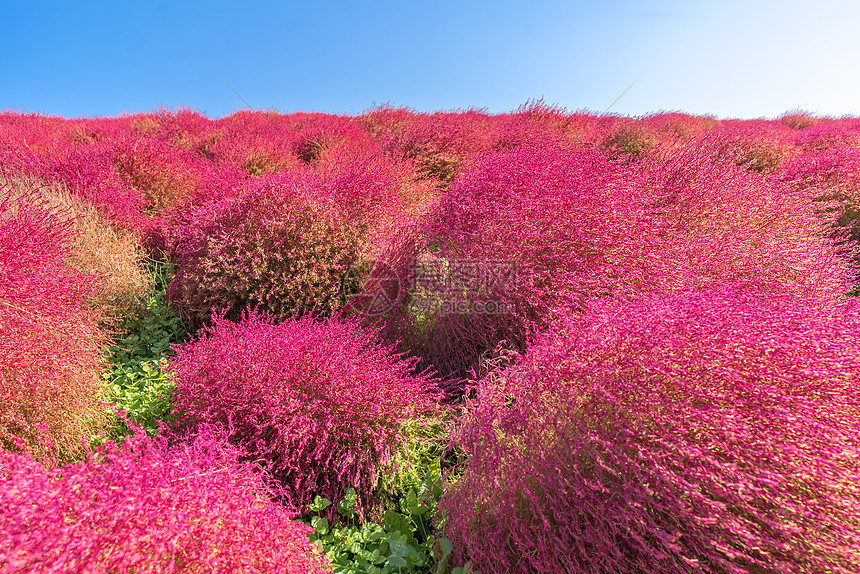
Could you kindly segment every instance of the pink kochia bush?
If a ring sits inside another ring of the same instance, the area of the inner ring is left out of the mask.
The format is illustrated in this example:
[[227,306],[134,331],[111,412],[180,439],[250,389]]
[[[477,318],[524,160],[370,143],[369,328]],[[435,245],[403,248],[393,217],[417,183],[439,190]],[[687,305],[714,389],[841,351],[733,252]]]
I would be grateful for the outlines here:
[[296,135],[294,131],[295,118],[290,115],[267,114],[263,112],[239,111],[231,115],[215,121],[199,140],[197,146],[198,152],[222,165],[229,166],[246,177],[254,177],[284,171],[292,171],[303,164],[292,150]]
[[[640,185],[648,190],[645,216],[649,224],[642,227],[650,230],[647,273],[665,290],[741,281],[775,292],[788,292],[821,301],[833,302],[852,289],[855,273],[846,258],[840,257],[836,244],[847,236],[835,237],[828,225],[835,219],[816,212],[826,205],[812,202],[817,192],[795,188],[776,176],[764,175],[737,165],[729,158],[714,157],[714,153],[724,145],[723,136],[717,135],[680,145],[662,158],[644,166],[639,173]],[[856,246],[843,245],[841,249],[847,252],[856,251]]]
[[[99,326],[102,317],[89,306],[93,299],[96,279],[73,266],[70,260],[75,254],[73,230],[68,217],[62,217],[33,189],[0,179],[0,448],[25,451],[40,456],[51,454],[60,458],[74,457],[81,449],[81,442],[97,431],[105,421],[104,408],[99,402],[105,398],[105,390],[101,381],[102,349],[106,336]],[[53,442],[49,453],[38,439],[40,424]]]
[[139,191],[144,196],[144,209],[148,214],[159,215],[183,203],[195,195],[199,170],[193,153],[177,149],[167,142],[151,136],[144,136],[126,137],[116,143],[111,151],[112,164],[115,171],[119,174],[126,185]]
[[447,534],[462,560],[470,559],[481,573],[545,572],[755,573],[855,573],[860,571],[860,391],[860,307],[854,302],[824,308],[795,297],[768,298],[748,287],[716,287],[650,296],[627,306],[614,302],[594,302],[586,315],[565,318],[513,366],[493,372],[477,384],[477,401],[470,406],[453,438],[468,456],[463,476],[447,487],[440,504]]
[[201,204],[190,209],[179,217],[172,233],[173,257],[178,266],[177,273],[169,286],[168,298],[195,327],[207,320],[212,309],[228,308],[230,317],[236,319],[247,305],[260,305],[282,320],[299,311],[329,312],[340,305],[341,280],[348,269],[357,262],[362,246],[360,229],[354,226],[320,178],[314,174],[294,174],[284,173],[265,177],[234,195]]
[[319,322],[307,314],[276,325],[269,316],[250,310],[238,324],[214,315],[213,325],[181,349],[168,366],[177,379],[174,400],[177,428],[192,430],[200,426],[219,422],[232,430],[231,440],[255,460],[263,460],[267,469],[284,484],[284,502],[302,512],[317,494],[339,501],[350,486],[355,487],[364,511],[373,511],[408,472],[407,463],[422,447],[420,437],[430,435],[421,431],[439,423],[442,412],[436,380],[426,373],[412,375],[412,362],[396,355],[379,341],[377,332],[360,328],[354,321],[332,318]]
[[147,229],[148,221],[143,212],[146,202],[144,193],[139,189],[129,186],[113,165],[113,146],[108,142],[98,142],[88,145],[81,145],[59,160],[41,163],[32,168],[36,175],[48,180],[56,180],[66,184],[73,193],[87,203],[95,207],[113,222],[127,229],[142,231]]
[[423,182],[415,181],[414,173],[408,164],[392,160],[378,153],[364,157],[357,154],[335,149],[327,152],[325,160],[315,167],[323,184],[349,219],[350,225],[371,240],[376,239],[380,244],[392,226],[402,222],[405,216],[416,211],[421,203],[432,195],[432,187]]
[[[492,146],[498,148],[512,148],[538,140],[562,138],[569,143],[598,143],[601,138],[600,122],[602,118],[579,112],[570,113],[563,108],[546,104],[543,100],[533,100],[519,107],[515,112],[498,116],[500,123],[498,141]],[[614,122],[615,118],[603,117]]]
[[860,146],[838,145],[825,150],[808,152],[800,156],[786,166],[782,171],[782,178],[791,185],[808,191],[813,194],[813,199],[818,202],[830,200],[837,205],[826,208],[838,214],[837,227],[851,225],[851,236],[854,241],[860,241]]
[[369,134],[377,141],[386,154],[398,160],[412,161],[417,176],[422,179],[434,180],[444,187],[453,180],[459,165],[470,155],[490,149],[495,142],[498,121],[494,117],[475,110],[460,112],[437,112],[433,114],[419,114],[403,108],[393,108],[389,106],[380,106],[364,115],[361,120]]
[[163,438],[150,438],[140,429],[120,447],[111,442],[89,453],[86,461],[61,467],[48,468],[27,456],[0,451],[0,573],[28,572],[95,573],[133,572],[138,573],[258,573],[283,572],[299,574],[331,572],[325,558],[307,539],[310,528],[292,520],[293,515],[273,501],[274,490],[253,465],[239,461],[240,452],[227,444],[215,430],[207,429],[194,439],[169,446]]
[[746,169],[759,172],[770,173],[776,170],[784,163],[788,161],[798,153],[794,143],[796,136],[795,131],[782,123],[759,120],[725,120],[713,131],[720,136],[719,155],[735,162]]
[[[413,308],[421,309],[417,302],[430,309],[413,315],[404,338],[423,357],[445,374],[465,371],[481,353],[505,339],[522,346],[533,324],[545,325],[557,307],[578,308],[589,298],[622,292],[646,274],[640,269],[649,236],[642,222],[641,190],[626,178],[618,162],[611,161],[608,153],[593,146],[565,147],[555,142],[537,142],[505,151],[487,153],[473,168],[462,173],[426,220],[423,230],[432,246],[416,272]],[[507,301],[511,312],[454,314],[445,311],[444,301]],[[476,262],[482,267],[474,271],[468,267]]]

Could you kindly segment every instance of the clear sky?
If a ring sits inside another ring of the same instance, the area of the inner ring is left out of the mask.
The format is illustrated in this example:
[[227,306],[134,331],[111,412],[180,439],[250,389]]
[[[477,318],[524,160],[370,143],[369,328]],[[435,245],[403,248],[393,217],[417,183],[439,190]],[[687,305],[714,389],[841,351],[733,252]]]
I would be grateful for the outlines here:
[[0,15],[0,109],[67,116],[105,116],[184,105],[216,118],[242,108],[358,114],[382,102],[423,111],[477,108],[491,113],[512,111],[532,98],[573,110],[604,111],[636,116],[659,110],[742,118],[774,117],[795,108],[826,116],[860,115],[860,2],[831,0],[793,1],[745,1],[615,0],[587,2],[524,1],[348,2],[185,2],[170,0],[103,2],[4,1]]

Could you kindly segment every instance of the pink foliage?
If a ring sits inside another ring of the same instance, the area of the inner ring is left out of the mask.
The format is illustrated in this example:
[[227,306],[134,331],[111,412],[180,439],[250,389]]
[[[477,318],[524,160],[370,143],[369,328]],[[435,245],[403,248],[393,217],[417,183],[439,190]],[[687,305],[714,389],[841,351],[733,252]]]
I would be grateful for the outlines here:
[[252,465],[240,462],[240,453],[213,432],[204,432],[194,439],[169,447],[163,438],[150,439],[141,428],[119,448],[112,441],[88,454],[87,461],[50,469],[24,455],[0,451],[0,563],[0,572],[112,573],[119,572],[154,573],[169,572],[258,573],[283,572],[301,574],[331,572],[328,562],[306,538],[311,529],[292,520],[293,515],[272,501],[273,490]]
[[813,188],[822,196],[837,194],[850,198],[856,202],[860,202],[860,146],[853,146],[841,145],[814,152],[805,153],[787,165],[782,171],[782,176],[787,180],[805,188]]
[[627,306],[610,301],[596,302],[584,317],[568,316],[515,366],[490,374],[477,385],[477,401],[468,410],[454,440],[468,455],[464,476],[447,486],[440,505],[458,560],[472,560],[476,570],[487,573],[546,572],[589,572],[852,573],[860,570],[857,542],[860,537],[860,355],[860,308],[855,304],[821,308],[794,297],[768,298],[750,288],[716,287],[649,296]]
[[154,215],[162,215],[170,209],[181,205],[194,195],[196,190],[195,158],[189,153],[175,148],[165,141],[148,135],[139,135],[122,139],[116,142],[110,151],[112,166],[126,185],[140,192],[144,199],[143,209]]
[[[860,245],[860,146],[841,145],[822,150],[806,152],[784,167],[780,175],[789,185],[804,190],[810,194],[823,212],[836,214],[834,223],[837,230],[850,229],[850,239],[856,245]],[[857,257],[856,249],[846,249],[849,256]],[[844,233],[836,232],[837,239],[845,237]]]
[[286,319],[298,311],[330,311],[340,306],[342,276],[358,259],[362,244],[361,228],[353,224],[319,177],[312,173],[302,174],[281,173],[264,177],[230,196],[193,206],[181,215],[172,233],[173,257],[179,269],[168,290],[168,298],[193,324],[198,325],[208,319],[212,309],[230,308],[230,317],[236,318],[247,305],[261,305],[281,319]]
[[597,143],[602,133],[599,118],[591,114],[580,112],[571,113],[562,108],[551,106],[540,100],[525,103],[514,112],[500,116],[498,140],[493,147],[499,149],[507,149],[541,140],[562,140],[570,144]]
[[257,176],[299,169],[303,164],[293,151],[293,146],[296,138],[295,131],[296,118],[272,113],[241,111],[214,122],[206,137],[198,145],[197,149],[201,154],[246,176]]
[[63,135],[66,128],[66,120],[52,116],[43,116],[39,114],[17,114],[3,111],[0,115],[0,150],[12,150],[29,153],[41,159],[63,157],[71,148],[74,143]]
[[795,130],[781,123],[763,120],[723,120],[714,131],[719,137],[720,145],[718,155],[731,160],[747,169],[764,173],[772,173],[800,153],[795,145],[796,135]]
[[302,512],[316,494],[339,501],[350,486],[356,487],[364,510],[377,510],[380,494],[379,481],[386,473],[399,471],[394,465],[394,455],[399,442],[404,439],[403,425],[409,420],[440,413],[436,383],[428,374],[412,375],[412,361],[404,360],[379,341],[376,332],[360,328],[355,322],[334,319],[318,322],[306,315],[275,325],[271,317],[253,312],[246,313],[239,323],[229,322],[221,313],[199,337],[178,351],[168,368],[176,373],[175,407],[180,428],[192,428],[218,422],[234,429],[230,439],[253,458],[264,460],[267,469],[283,483],[285,502]]
[[694,116],[676,112],[662,112],[647,115],[640,121],[651,131],[656,134],[673,138],[679,140],[685,140],[695,136],[701,136],[720,124],[714,116]]
[[[496,285],[493,294],[474,289],[452,295],[468,301],[488,298],[514,303],[516,312],[491,314],[438,312],[402,314],[389,320],[391,338],[403,338],[406,347],[446,374],[464,373],[480,354],[504,339],[522,347],[530,331],[544,328],[556,313],[580,310],[590,298],[609,296],[628,298],[642,292],[663,291],[742,280],[774,292],[790,292],[823,301],[837,300],[851,290],[856,272],[839,251],[856,251],[856,246],[843,245],[826,230],[826,220],[816,210],[808,192],[793,188],[775,176],[767,176],[737,165],[733,157],[719,157],[726,141],[721,134],[679,143],[655,157],[625,166],[594,146],[571,146],[549,141],[486,154],[463,174],[444,196],[422,230],[437,251],[423,256],[441,270],[443,281],[455,281],[450,266],[457,261],[506,261],[515,265],[515,277]],[[431,289],[417,297],[448,297],[452,294]]]
[[345,156],[355,159],[365,159],[378,154],[379,148],[357,119],[348,116],[326,115],[319,114],[307,119],[296,126],[293,151],[305,164],[313,166],[324,166],[338,161]]
[[[246,571],[268,571],[293,562],[304,539],[258,484],[238,458],[255,457],[280,479],[287,504],[300,511],[316,493],[338,500],[348,486],[358,486],[364,511],[382,508],[383,475],[396,470],[408,423],[437,414],[441,386],[458,396],[470,370],[486,370],[491,349],[531,350],[519,365],[483,378],[457,440],[470,456],[465,476],[445,494],[448,534],[481,571],[732,572],[856,572],[860,559],[849,544],[858,538],[857,487],[841,478],[857,476],[857,308],[843,297],[857,282],[860,194],[860,120],[788,114],[777,120],[721,120],[670,113],[634,118],[567,111],[536,100],[509,114],[491,115],[479,110],[425,113],[385,105],[360,116],[239,111],[216,121],[188,109],[75,120],[11,112],[0,113],[0,177],[32,176],[52,184],[56,179],[119,225],[143,233],[148,246],[168,254],[178,266],[167,296],[194,327],[213,321],[174,361],[182,429],[227,425],[239,450],[216,448],[207,434],[183,447],[134,440],[106,466],[89,461],[62,471],[94,486],[78,501],[71,485],[23,456],[3,453],[1,479],[15,487],[0,494],[7,517],[1,526],[22,541],[0,557],[0,571],[15,569],[12,560],[61,571],[64,558],[86,571],[229,571],[245,548],[260,559]],[[68,267],[70,231],[38,200],[0,200],[0,446],[32,456],[74,457],[104,416],[99,383],[103,335],[88,304],[93,282]],[[363,289],[353,303],[397,295],[389,314],[343,320],[347,277]],[[250,519],[302,542],[276,549],[258,533],[246,537],[239,529]],[[179,474],[175,461],[234,479],[218,484]],[[158,462],[168,468],[165,482],[133,473]],[[180,502],[158,510],[159,488]],[[169,536],[184,529],[195,535],[176,547]],[[125,539],[113,531],[120,520],[137,534]],[[442,384],[422,369],[433,366],[449,380]],[[465,314],[438,304],[466,303]],[[403,361],[393,348],[421,356]],[[52,446],[37,440],[43,427]],[[224,541],[238,539],[236,554]]]
[[78,147],[61,161],[46,165],[41,168],[39,175],[51,179],[55,179],[67,185],[69,189],[105,214],[114,222],[124,227],[140,231],[148,228],[149,222],[143,214],[145,199],[143,191],[127,185],[112,163],[113,147],[108,141]]
[[[121,187],[141,197],[141,216],[145,222],[142,230],[146,232],[146,243],[150,250],[167,250],[168,222],[181,210],[194,202],[231,194],[240,180],[234,172],[197,155],[195,151],[177,148],[175,144],[154,135],[135,135],[115,141],[108,152],[111,164],[108,171],[119,177]],[[158,130],[162,127],[154,124],[152,129]]]
[[856,147],[860,146],[860,123],[856,118],[828,119],[818,119],[815,125],[805,129],[796,136],[796,144],[804,151],[820,151],[841,146],[849,146]]
[[182,150],[191,150],[198,152],[213,128],[213,122],[203,114],[187,108],[180,108],[174,111],[166,109],[160,109],[155,116],[160,129],[160,137],[176,148]]
[[[475,167],[461,174],[423,226],[430,243],[437,243],[438,251],[429,255],[425,265],[445,275],[444,266],[453,261],[482,261],[509,273],[488,291],[478,288],[452,293],[417,293],[421,296],[453,297],[467,301],[485,299],[505,301],[514,305],[514,313],[490,314],[458,314],[433,311],[430,334],[410,344],[444,374],[466,370],[479,355],[503,339],[522,345],[533,323],[542,324],[557,307],[578,307],[589,297],[611,294],[636,272],[636,262],[631,260],[642,237],[635,223],[639,220],[638,189],[622,180],[618,166],[609,161],[607,154],[593,147],[567,148],[554,143],[536,143],[485,155]],[[496,268],[481,271],[491,277]],[[416,323],[411,329],[415,332],[424,328]]]
[[798,131],[806,130],[810,128],[814,128],[821,120],[808,113],[798,110],[793,110],[785,114],[778,119],[779,123],[780,123]]
[[73,143],[77,147],[90,145],[95,143],[115,141],[129,135],[133,130],[133,124],[140,121],[141,115],[127,114],[117,117],[81,118],[64,120],[62,135],[64,139]]
[[412,166],[406,162],[396,161],[377,152],[365,156],[352,150],[328,150],[324,160],[316,168],[322,184],[332,195],[336,204],[341,208],[350,222],[350,226],[368,237],[369,241],[382,241],[392,228],[410,215],[417,213],[434,195],[433,187],[425,182],[416,180]]
[[406,158],[415,158],[423,154],[428,156],[445,154],[461,158],[490,149],[494,143],[500,123],[497,118],[479,110],[471,109],[462,111],[436,112],[430,114],[413,112],[407,108],[395,108],[388,106],[382,106],[366,113],[362,118],[362,123],[375,140],[379,141],[383,149],[395,156]]
[[[786,184],[779,175],[767,176],[737,165],[732,157],[714,157],[714,150],[724,150],[727,144],[724,135],[716,134],[688,142],[648,165],[640,172],[642,183],[653,194],[647,206],[647,217],[655,234],[649,239],[653,262],[650,273],[659,278],[664,289],[737,281],[745,281],[771,291],[786,291],[822,301],[834,301],[849,292],[856,276],[846,258],[840,257],[836,244],[845,237],[835,237],[827,228],[828,218],[817,212],[811,193]],[[847,245],[842,250],[856,251],[856,246]]]
[[17,197],[9,195],[14,183],[0,180],[0,447],[45,455],[36,439],[38,425],[45,426],[55,449],[54,456],[68,457],[80,450],[80,442],[96,431],[103,416],[102,400],[104,393],[100,378],[104,334],[99,327],[100,317],[88,307],[95,285],[95,277],[84,275],[68,262],[73,253],[70,222],[60,218],[35,192],[19,191]]
[[461,165],[474,155],[492,148],[499,141],[501,123],[499,119],[477,110],[470,110],[455,112],[438,112],[431,114],[414,113],[409,110],[381,107],[367,113],[361,120],[385,153],[396,160],[412,162],[417,175],[422,179],[435,180],[443,187],[451,183]]

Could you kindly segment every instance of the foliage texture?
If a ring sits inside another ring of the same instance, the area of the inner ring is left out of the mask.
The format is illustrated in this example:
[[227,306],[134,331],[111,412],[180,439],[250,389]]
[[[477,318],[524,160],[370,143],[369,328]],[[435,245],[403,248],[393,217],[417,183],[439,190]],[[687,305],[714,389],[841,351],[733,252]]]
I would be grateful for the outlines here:
[[112,573],[117,572],[153,573],[170,572],[181,573],[222,572],[260,573],[281,572],[308,574],[331,571],[324,556],[306,538],[311,529],[292,520],[292,515],[271,500],[273,491],[255,468],[239,460],[239,453],[212,429],[172,447],[163,439],[151,439],[140,429],[119,448],[112,441],[87,454],[87,461],[49,469],[23,454],[0,452],[0,529],[4,543],[0,549],[0,572]]
[[201,425],[220,423],[231,429],[231,440],[254,458],[264,460],[267,468],[285,487],[285,503],[303,511],[317,494],[332,500],[342,499],[348,487],[355,487],[361,512],[376,511],[398,483],[397,476],[408,476],[403,448],[420,449],[420,432],[409,423],[424,427],[438,421],[442,413],[434,379],[427,374],[412,375],[412,361],[401,359],[379,341],[376,333],[359,328],[355,322],[336,319],[317,321],[307,314],[275,325],[272,317],[252,311],[235,324],[221,314],[195,339],[178,351],[168,368],[176,374],[175,404],[177,429],[193,429]]
[[476,399],[455,436],[468,455],[461,480],[448,484],[439,506],[457,556],[471,559],[480,572],[672,572],[771,573],[856,572],[860,564],[856,541],[860,535],[860,442],[856,429],[860,421],[858,337],[860,316],[856,304],[824,310],[796,297],[766,297],[750,288],[730,286],[655,295],[626,306],[608,302],[594,303],[587,315],[563,320],[517,364],[485,377],[478,386]]

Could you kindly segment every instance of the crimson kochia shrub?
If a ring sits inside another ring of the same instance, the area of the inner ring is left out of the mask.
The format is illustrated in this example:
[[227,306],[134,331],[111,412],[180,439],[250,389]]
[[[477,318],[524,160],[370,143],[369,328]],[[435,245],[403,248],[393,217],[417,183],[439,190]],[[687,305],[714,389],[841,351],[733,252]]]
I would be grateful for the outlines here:
[[173,256],[178,270],[168,289],[168,298],[195,327],[209,319],[211,310],[229,308],[229,318],[238,319],[244,307],[259,305],[282,320],[304,311],[330,312],[341,304],[341,280],[348,269],[358,261],[362,246],[362,235],[315,174],[285,174],[266,177],[233,196],[221,198],[190,208],[180,216],[173,232]]
[[787,292],[823,302],[838,300],[851,290],[857,276],[846,255],[856,254],[857,246],[852,244],[837,245],[847,238],[844,232],[834,234],[828,225],[836,223],[834,214],[817,213],[827,204],[813,202],[816,192],[792,187],[778,177],[765,175],[736,165],[728,158],[712,157],[725,143],[724,136],[714,135],[681,144],[658,160],[651,161],[643,168],[641,185],[651,190],[647,214],[649,274],[658,280],[662,290],[737,282],[751,283],[768,292]]
[[162,438],[150,439],[140,427],[120,448],[111,442],[89,453],[85,462],[49,468],[20,453],[0,452],[0,571],[4,573],[39,572],[108,574],[117,572],[154,573],[241,573],[282,572],[298,574],[331,572],[326,559],[307,538],[310,528],[295,521],[287,510],[272,501],[273,489],[252,464],[240,462],[238,450],[228,445],[215,429],[207,429],[194,439],[171,446]]
[[396,355],[379,341],[377,332],[360,328],[356,322],[334,318],[319,322],[307,314],[276,325],[272,316],[253,311],[245,313],[239,322],[230,322],[223,314],[214,316],[212,325],[181,349],[168,366],[176,375],[175,404],[176,428],[192,431],[202,425],[220,423],[231,429],[231,441],[264,466],[284,484],[284,501],[301,512],[318,494],[334,501],[341,500],[349,487],[355,487],[363,511],[376,511],[395,490],[417,477],[419,458],[433,449],[433,430],[441,428],[443,412],[435,379],[426,373],[412,374],[413,362]]
[[[464,375],[480,355],[504,339],[522,347],[534,323],[543,328],[557,308],[576,309],[590,298],[631,292],[632,285],[654,278],[644,270],[647,260],[643,253],[650,249],[648,228],[643,224],[643,188],[627,177],[619,163],[611,161],[609,153],[592,146],[566,147],[556,142],[536,142],[508,150],[488,152],[462,173],[421,226],[435,252],[427,253],[420,262],[425,269],[417,279],[410,306],[418,311],[406,316],[396,337],[445,375]],[[505,302],[511,313],[448,313],[441,301],[454,301],[472,304],[486,300]],[[429,280],[439,275],[439,287]],[[480,269],[473,271],[468,268],[471,263]]]
[[470,559],[480,573],[589,572],[851,573],[860,571],[860,434],[860,310],[855,303],[825,308],[792,297],[766,298],[746,287],[715,287],[647,297],[628,306],[605,302],[592,304],[587,315],[558,322],[553,333],[531,348],[519,363],[484,378],[455,438],[468,457],[463,477],[448,486],[440,503],[448,537],[462,560]]

